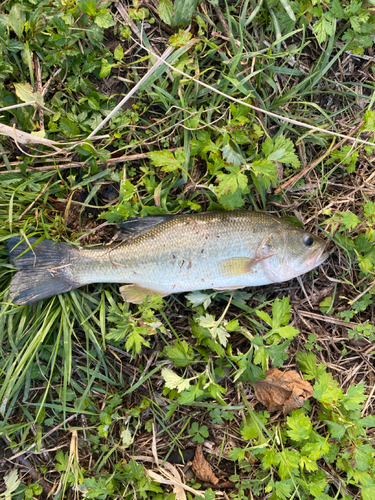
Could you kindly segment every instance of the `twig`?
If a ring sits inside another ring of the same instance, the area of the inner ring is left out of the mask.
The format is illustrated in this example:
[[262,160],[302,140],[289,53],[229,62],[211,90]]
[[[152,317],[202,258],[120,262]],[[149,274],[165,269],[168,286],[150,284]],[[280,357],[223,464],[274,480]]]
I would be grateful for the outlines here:
[[24,144],[28,144],[32,143],[41,144],[52,148],[59,153],[63,153],[63,151],[56,146],[57,142],[50,140],[34,136],[28,133],[24,132],[12,127],[0,123],[0,135],[5,135],[10,137],[19,143]]
[[[42,95],[43,88],[42,83],[42,72],[39,57],[35,55],[35,72],[37,92],[41,94]],[[40,130],[44,132],[44,116],[43,109],[39,108],[38,112],[39,114],[39,122]]]
[[29,101],[31,102],[21,103],[17,104],[1,108],[0,107],[0,112],[5,111],[7,111],[12,109],[16,109],[22,107],[29,106],[31,105],[36,106],[48,112],[53,114],[53,111],[52,111],[40,103],[36,101]]
[[[127,161],[134,161],[147,158],[149,157],[149,153],[139,153],[141,154],[129,155],[125,155],[120,157],[98,162],[97,161],[98,165],[110,164],[114,163],[114,164]],[[87,163],[83,162],[79,162],[77,163],[71,163],[66,165],[56,166],[56,165],[44,167],[35,167],[27,168],[26,171],[31,171],[35,172],[40,171],[44,172],[58,169],[59,171],[71,168],[82,168]],[[14,169],[10,171],[9,170],[1,171],[0,174],[18,173],[24,172],[19,169]],[[173,148],[169,151],[173,151],[177,148]]]
[[225,34],[228,38],[230,41],[230,33],[229,29],[228,24],[219,6],[215,7],[214,8],[215,12],[219,19],[221,23]]
[[365,295],[369,290],[375,286],[375,279],[367,288],[354,299],[348,302],[351,306],[352,305]]
[[[47,495],[51,492],[51,486],[40,475],[33,466],[29,459],[28,459],[23,456],[24,452],[8,459],[10,461],[16,458],[21,465],[28,469],[27,472],[32,477],[33,481],[37,482],[43,488],[43,492]],[[9,440],[5,437],[3,437],[3,441],[11,448],[11,444]]]
[[[61,427],[69,422],[75,418],[77,418],[77,414],[75,413],[49,431],[41,438],[42,440],[46,438],[50,435],[55,432]],[[18,453],[9,458],[9,460],[13,460],[19,457],[20,456],[25,454],[29,452],[34,448],[37,446],[37,442],[36,442],[31,445],[25,450]]]
[[48,90],[50,84],[53,78],[54,78],[61,72],[61,68],[60,68],[54,72],[48,80],[43,87],[42,91],[41,93],[43,97],[45,96]]
[[298,311],[298,314],[302,316],[308,317],[312,319],[338,325],[343,326],[350,328],[354,328],[358,326],[359,325],[358,323],[350,322],[345,322],[345,320],[342,320],[334,318],[328,317],[314,313],[306,311]]

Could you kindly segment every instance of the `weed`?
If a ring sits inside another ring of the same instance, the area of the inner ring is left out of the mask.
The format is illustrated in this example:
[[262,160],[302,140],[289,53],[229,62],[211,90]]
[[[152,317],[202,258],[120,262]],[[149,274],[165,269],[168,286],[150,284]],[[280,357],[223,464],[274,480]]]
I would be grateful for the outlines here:
[[[142,3],[136,0],[128,7],[123,2],[10,0],[2,5],[0,15],[0,123],[13,131],[0,140],[0,243],[12,236],[31,236],[90,244],[107,243],[118,235],[114,225],[129,217],[241,208],[272,211],[311,231],[319,223],[336,245],[336,252],[321,272],[313,270],[300,287],[294,282],[243,292],[199,291],[162,300],[159,296],[138,306],[124,304],[115,285],[93,285],[22,308],[11,303],[8,285],[13,272],[3,244],[0,249],[0,414],[0,438],[13,458],[5,464],[1,496],[21,499],[53,494],[57,500],[79,495],[83,498],[173,500],[187,484],[176,481],[171,463],[167,478],[161,475],[162,462],[172,456],[172,450],[183,456],[188,443],[204,443],[206,458],[220,470],[220,485],[231,483],[225,495],[233,500],[249,498],[324,500],[373,499],[375,490],[372,401],[372,365],[375,223],[374,185],[371,164],[375,119],[371,60],[375,17],[372,1],[275,0],[228,3],[181,0]],[[256,401],[251,387],[272,367],[289,368],[297,363],[305,379],[314,384],[313,397],[287,416],[271,414]],[[186,498],[212,500],[222,493],[191,480]],[[99,138],[92,133],[115,108],[121,96],[138,84],[136,96],[107,121]],[[167,46],[171,48],[168,65],[160,65],[152,75],[147,72]],[[23,143],[14,130],[30,133],[36,142]],[[12,466],[18,460],[29,476]],[[151,475],[159,463],[159,480]],[[52,148],[39,140],[55,141]]]

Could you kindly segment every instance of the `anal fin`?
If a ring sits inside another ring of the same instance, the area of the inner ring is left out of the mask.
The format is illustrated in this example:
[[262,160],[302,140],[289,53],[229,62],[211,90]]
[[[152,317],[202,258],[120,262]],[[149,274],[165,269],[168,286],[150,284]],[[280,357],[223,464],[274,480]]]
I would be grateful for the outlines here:
[[164,291],[157,290],[145,288],[140,286],[136,284],[126,285],[120,287],[119,289],[122,296],[125,301],[130,303],[139,304],[143,302],[147,297],[152,298],[153,296],[160,295],[163,297],[169,294]]

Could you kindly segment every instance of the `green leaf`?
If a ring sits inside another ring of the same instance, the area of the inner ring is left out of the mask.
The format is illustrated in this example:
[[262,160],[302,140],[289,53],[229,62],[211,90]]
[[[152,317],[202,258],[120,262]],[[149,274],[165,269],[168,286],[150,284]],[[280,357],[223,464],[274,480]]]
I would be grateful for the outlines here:
[[274,489],[278,500],[286,500],[290,498],[292,490],[294,489],[293,482],[290,478],[286,480],[280,481],[276,481],[274,484]]
[[284,361],[286,361],[289,356],[287,351],[290,344],[290,340],[288,340],[280,344],[273,344],[265,348],[266,353],[272,361],[273,367],[279,367],[283,366]]
[[331,436],[334,439],[341,439],[344,435],[346,431],[345,427],[337,423],[327,420],[323,421],[325,422],[327,426]]
[[24,8],[19,3],[15,3],[10,10],[8,20],[10,25],[16,34],[19,39],[22,38],[23,30],[24,26],[26,22],[26,16]]
[[356,163],[357,163],[359,154],[358,151],[353,151],[352,146],[343,146],[341,150],[332,151],[331,155],[332,159],[327,162],[328,165],[331,161],[336,160],[341,161],[339,162],[347,167],[347,173],[351,173],[355,171]]
[[328,442],[328,435],[326,439],[315,432],[313,432],[310,439],[314,438],[316,440],[306,444],[301,448],[301,452],[312,460],[317,460],[329,452],[330,446]]
[[230,163],[237,166],[241,166],[245,161],[244,157],[234,149],[232,147],[229,143],[222,148],[222,155],[226,162]]
[[190,388],[190,379],[184,379],[178,375],[170,369],[166,368],[164,368],[161,373],[162,376],[165,381],[166,388],[173,389],[177,388],[178,392],[181,392],[185,390]]
[[122,447],[126,448],[130,446],[133,442],[133,439],[134,441],[131,431],[128,429],[130,428],[127,428],[123,430],[120,435],[122,443],[121,442]]
[[144,337],[150,333],[146,327],[133,327],[129,333],[126,341],[125,348],[128,352],[132,351],[132,357],[140,353],[142,349],[142,345],[149,347],[150,345],[148,341]]
[[344,18],[345,14],[345,12],[341,5],[341,1],[339,0],[332,0],[332,2],[331,6],[329,10],[332,15],[336,18],[338,19],[340,18]]
[[201,316],[198,318],[198,322],[202,327],[210,329],[216,326],[216,321],[214,316],[210,314],[206,314],[205,316]]
[[232,320],[225,325],[226,330],[230,332],[234,332],[239,330],[239,321],[237,320]]
[[354,229],[359,223],[360,225],[360,220],[356,215],[349,211],[345,211],[347,212],[341,212],[341,225],[344,229],[348,229],[349,230]]
[[230,460],[235,461],[240,461],[244,460],[247,450],[243,448],[237,448],[235,447],[229,450],[228,457],[229,455]]
[[55,465],[55,468],[59,471],[65,471],[69,460],[69,456],[68,453],[63,454],[65,453],[61,450],[58,450],[56,454],[56,458],[57,462]]
[[366,486],[362,486],[361,489],[361,500],[374,500],[375,496],[375,484],[371,484],[373,485]]
[[364,427],[371,427],[369,428],[375,427],[375,415],[368,415],[368,416],[361,418],[358,422],[358,424]]
[[185,157],[184,153],[182,149],[177,149],[174,153],[170,151],[166,150],[160,151],[154,151],[149,153],[149,156],[152,162],[155,166],[162,167],[163,171],[171,172],[183,167],[185,162]]
[[282,325],[287,325],[290,319],[290,313],[291,307],[289,302],[289,298],[286,296],[281,299],[277,298],[272,305],[272,328],[275,329]]
[[373,463],[375,452],[374,448],[368,444],[363,444],[355,448],[353,453],[353,457],[355,461],[355,467],[362,471],[366,471]]
[[39,92],[35,92],[29,83],[20,83],[22,84],[15,83],[14,86],[16,90],[16,94],[22,102],[27,102],[25,103],[35,101],[42,105],[44,105],[44,101],[43,97]]
[[270,469],[274,462],[274,460],[276,453],[274,449],[270,448],[269,448],[265,450],[261,459],[261,463],[263,468],[267,470]]
[[99,477],[97,481],[95,478],[85,478],[83,485],[87,488],[86,489],[84,497],[88,499],[103,500],[107,499],[109,494],[113,491],[114,487],[111,481],[107,481],[104,477]]
[[101,63],[101,67],[99,75],[100,78],[104,78],[109,75],[114,64],[110,63],[107,59],[103,58],[102,57]]
[[191,37],[192,36],[190,32],[187,33],[183,30],[179,30],[179,32],[173,35],[169,38],[169,42],[172,47],[177,48],[187,45]]
[[289,339],[291,339],[295,337],[299,334],[299,330],[296,329],[296,328],[289,325],[288,326],[276,328],[275,333],[279,334],[282,338]]
[[305,470],[306,471],[311,472],[316,471],[318,470],[318,466],[316,462],[316,460],[313,460],[309,457],[311,456],[301,456],[300,461],[300,468]]
[[74,123],[66,117],[62,117],[60,121],[60,127],[61,129],[67,137],[75,137],[80,135],[81,131],[79,127]]
[[291,450],[286,449],[276,454],[274,460],[274,464],[279,466],[279,475],[282,480],[286,479],[290,477],[299,475],[299,468],[300,454],[295,450]]
[[196,138],[190,141],[191,152],[191,156],[200,155],[203,159],[207,159],[207,153],[218,153],[220,152],[219,148],[212,140],[210,135],[208,131],[204,130],[196,133]]
[[[92,96],[90,96],[87,102],[88,102],[89,107],[94,110],[99,110],[100,108],[100,106],[97,100]],[[88,147],[90,147],[89,152],[93,151],[93,149],[91,145]]]
[[195,401],[199,398],[204,394],[204,391],[200,388],[198,384],[193,384],[187,389],[182,392],[178,398],[178,403],[181,405],[187,405]]
[[214,189],[217,195],[220,203],[226,208],[230,209],[239,208],[244,205],[243,195],[249,193],[248,180],[246,175],[242,173],[238,166],[229,167],[228,165],[227,169],[231,173],[227,174],[222,172],[217,173],[217,178],[220,184]]
[[364,206],[364,215],[368,218],[370,218],[375,217],[375,203],[368,200]]
[[246,168],[251,171],[254,177],[259,179],[264,185],[267,190],[271,184],[276,185],[277,183],[278,176],[278,172],[277,165],[273,162],[268,160],[262,159],[261,160],[257,160],[247,165],[246,164]]
[[341,402],[345,409],[350,411],[353,410],[357,410],[362,408],[362,403],[368,398],[364,393],[365,389],[365,385],[362,381],[359,385],[351,385],[346,395],[342,398]]
[[271,138],[267,138],[262,145],[262,150],[266,157],[268,161],[278,161],[278,162],[292,165],[295,168],[299,168],[300,164],[300,160],[295,153],[295,148],[293,142],[289,139],[283,136],[276,137],[274,144]]
[[257,310],[255,311],[257,316],[270,326],[272,325],[272,319],[265,311],[261,310]]
[[316,382],[313,389],[313,397],[322,403],[326,407],[336,406],[338,402],[342,396],[343,392],[338,386],[338,382],[334,380],[330,373],[324,372],[320,376]]
[[185,25],[190,24],[198,2],[198,0],[175,0],[174,5],[174,14],[171,22],[172,26]]
[[304,377],[305,380],[311,380],[315,378],[323,373],[326,367],[325,363],[320,364],[317,368],[317,360],[316,355],[310,352],[309,353],[303,352],[298,352],[296,358],[298,364],[301,371],[305,374]]
[[313,31],[315,34],[319,43],[325,42],[328,36],[333,36],[335,29],[334,17],[333,19],[332,15],[328,12],[322,14],[321,18],[313,24]]
[[194,291],[186,295],[187,300],[188,298],[189,304],[193,307],[198,307],[199,305],[203,305],[204,309],[207,309],[210,304],[211,304],[212,298],[214,298],[219,292],[208,293],[206,292],[198,291]]
[[106,29],[116,24],[114,20],[113,21],[112,16],[109,10],[102,10],[95,16],[94,23],[101,28]]
[[124,56],[124,52],[123,48],[120,44],[115,48],[114,53],[114,58],[119,61],[121,61],[122,60]]
[[77,2],[77,6],[86,14],[90,15],[91,16],[95,16],[97,11],[96,10],[96,1],[94,0],[78,0]]
[[184,367],[188,365],[192,362],[194,358],[194,354],[192,349],[190,345],[185,341],[180,341],[182,342],[177,341],[174,345],[167,345],[164,349],[164,354],[177,366]]
[[299,409],[292,412],[291,416],[287,417],[287,424],[289,428],[286,433],[289,437],[295,441],[300,441],[308,438],[312,431],[312,424],[309,418],[305,415],[303,411]]
[[167,24],[170,25],[172,20],[173,12],[173,5],[171,1],[169,0],[159,0],[158,11],[159,16],[162,21]]
[[253,426],[250,426],[246,425],[241,431],[241,435],[243,439],[248,440],[254,439],[258,437],[258,433],[257,429]]

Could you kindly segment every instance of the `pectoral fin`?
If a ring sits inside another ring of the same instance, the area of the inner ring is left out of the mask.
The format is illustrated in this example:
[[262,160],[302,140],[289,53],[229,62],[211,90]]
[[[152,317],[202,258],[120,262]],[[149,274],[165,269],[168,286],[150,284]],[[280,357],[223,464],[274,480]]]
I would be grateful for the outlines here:
[[219,264],[219,266],[222,276],[229,277],[239,277],[251,273],[256,273],[256,266],[259,262],[272,256],[273,255],[269,250],[267,253],[258,257],[253,258],[245,257],[235,257],[223,260]]
[[145,288],[140,286],[136,284],[131,284],[133,285],[129,285],[121,286],[119,289],[122,296],[125,301],[131,303],[140,304],[148,297],[151,299],[153,296],[160,295],[163,297],[168,295],[169,293],[163,291]]
[[219,264],[220,271],[222,276],[229,277],[238,277],[247,274],[251,273],[258,260],[246,257],[234,257],[228,259],[222,260]]

